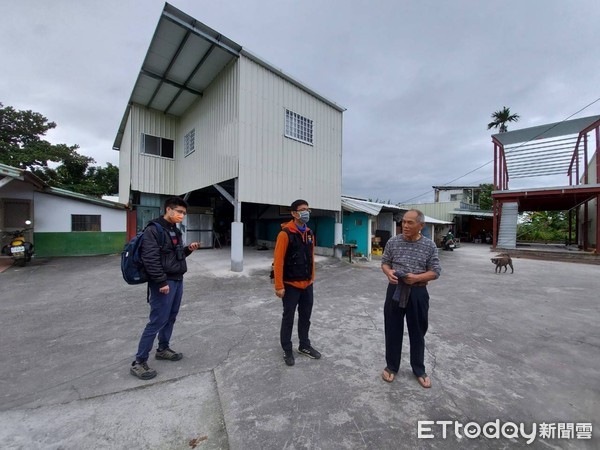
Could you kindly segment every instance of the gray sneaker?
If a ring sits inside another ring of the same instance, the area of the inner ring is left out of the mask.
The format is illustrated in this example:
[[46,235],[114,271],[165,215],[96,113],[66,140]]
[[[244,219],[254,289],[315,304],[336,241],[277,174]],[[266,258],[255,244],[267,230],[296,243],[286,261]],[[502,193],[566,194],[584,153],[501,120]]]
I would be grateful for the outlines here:
[[321,353],[312,347],[310,346],[306,348],[298,348],[298,352],[301,354],[313,359],[320,359],[321,357]]
[[148,380],[154,378],[157,374],[157,372],[149,367],[146,362],[140,362],[134,361],[130,369],[130,373],[135,376],[143,380]]
[[166,349],[159,351],[156,352],[155,357],[158,360],[164,360],[177,361],[182,359],[183,358],[183,354],[182,353],[178,353],[169,348],[166,348]]

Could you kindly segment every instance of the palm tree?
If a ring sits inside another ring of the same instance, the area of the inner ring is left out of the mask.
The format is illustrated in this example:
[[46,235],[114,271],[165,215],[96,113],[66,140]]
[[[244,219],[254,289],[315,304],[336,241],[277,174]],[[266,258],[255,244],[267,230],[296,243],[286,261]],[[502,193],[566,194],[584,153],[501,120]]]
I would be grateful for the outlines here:
[[489,123],[487,129],[498,128],[500,133],[507,132],[507,122],[517,122],[519,119],[519,114],[510,114],[510,108],[503,107],[503,109],[495,112],[491,115],[493,121]]

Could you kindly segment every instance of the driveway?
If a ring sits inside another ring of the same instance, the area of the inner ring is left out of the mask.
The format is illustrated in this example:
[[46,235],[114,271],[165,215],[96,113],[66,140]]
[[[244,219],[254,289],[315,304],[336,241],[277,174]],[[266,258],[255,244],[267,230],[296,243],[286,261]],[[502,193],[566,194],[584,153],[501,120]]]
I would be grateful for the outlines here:
[[[382,308],[386,281],[376,261],[354,263],[319,257],[311,333],[312,344],[324,354],[320,361],[297,356],[295,367],[284,366],[279,341],[281,307],[268,277],[273,252],[245,249],[245,271],[240,274],[230,272],[228,250],[199,250],[190,257],[183,304],[171,344],[186,356],[180,362],[150,361],[160,375],[146,383],[129,375],[129,367],[148,314],[144,286],[128,286],[121,280],[118,256],[41,259],[23,268],[12,267],[0,274],[1,341],[5,344],[0,373],[0,441],[5,449],[147,448],[154,449],[369,449],[416,448],[599,448],[600,423],[600,266],[524,259],[514,259],[515,274],[495,274],[487,245],[464,244],[454,252],[440,252],[443,269],[442,278],[430,284],[430,325],[426,340],[426,365],[434,386],[427,390],[420,387],[409,368],[407,335],[401,370],[393,384],[384,383],[379,376],[385,364]],[[523,431],[512,432],[509,423],[523,424]],[[554,433],[554,439],[544,437],[543,429]]]

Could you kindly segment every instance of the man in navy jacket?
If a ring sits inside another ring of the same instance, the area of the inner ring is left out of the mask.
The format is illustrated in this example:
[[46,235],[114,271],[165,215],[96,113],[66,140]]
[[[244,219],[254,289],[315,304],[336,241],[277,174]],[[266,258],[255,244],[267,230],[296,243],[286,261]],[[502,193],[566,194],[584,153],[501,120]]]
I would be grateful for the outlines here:
[[[187,202],[178,197],[171,197],[165,201],[165,212],[163,216],[151,222],[144,232],[141,245],[141,256],[144,267],[149,279],[148,286],[148,301],[151,308],[149,320],[141,336],[135,361],[131,364],[130,373],[140,379],[147,380],[155,377],[158,373],[146,364],[155,339],[158,334],[158,347],[155,355],[155,359],[177,361],[183,357],[182,353],[175,352],[169,346],[172,333],[181,302],[183,291],[183,275],[187,270],[186,257],[199,247],[200,243],[194,242],[187,246],[183,246],[182,235],[176,224],[181,223],[187,213]],[[160,225],[160,229],[151,223],[157,221]]]

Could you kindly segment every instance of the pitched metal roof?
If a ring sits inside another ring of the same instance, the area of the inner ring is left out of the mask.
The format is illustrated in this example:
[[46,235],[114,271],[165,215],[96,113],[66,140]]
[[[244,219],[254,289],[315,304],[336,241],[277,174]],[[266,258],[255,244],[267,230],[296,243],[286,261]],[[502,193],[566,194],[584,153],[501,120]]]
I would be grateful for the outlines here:
[[111,208],[116,209],[127,209],[127,205],[117,202],[96,197],[75,192],[67,190],[54,187],[48,187],[43,190],[44,193],[48,194],[76,200],[97,205]]
[[134,103],[179,117],[197,99],[223,68],[239,55],[241,46],[174,7],[166,2],[162,13],[121,122],[113,147],[117,151],[120,147],[131,104]]
[[38,188],[44,188],[48,186],[45,182],[32,173],[26,170],[3,164],[0,164],[0,176],[2,176],[0,179],[0,187],[4,186],[13,180],[18,180],[27,182],[33,185]]
[[387,209],[401,211],[406,211],[406,209],[400,208],[395,205],[387,204],[383,204],[369,201],[346,197],[341,197],[342,209],[347,211],[354,212],[363,212],[367,214],[375,216],[379,214],[383,208]]
[[[600,116],[591,116],[583,118],[526,128],[492,135],[493,139],[503,145],[507,170],[509,179],[524,178],[553,175],[568,175],[569,169],[580,133],[591,125],[600,120]],[[578,156],[582,165],[583,153],[579,152]]]
[[345,109],[313,91],[279,69],[246,50],[240,45],[171,5],[166,3],[162,13],[119,127],[112,149],[119,150],[130,109],[133,103],[179,117],[202,95],[204,91],[223,69],[242,54],[289,81],[333,107],[341,111]]
[[472,216],[481,217],[492,218],[493,216],[493,212],[491,211],[466,210],[452,210],[454,211],[450,211],[450,214],[462,216]]
[[533,140],[546,139],[566,135],[577,134],[584,129],[596,121],[600,119],[600,115],[593,116],[537,126],[491,135],[505,146],[519,143],[528,142]]

